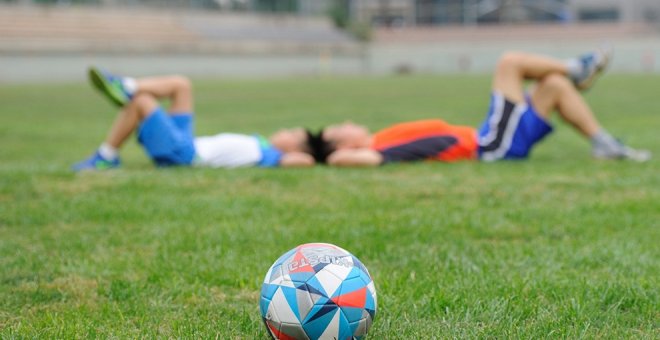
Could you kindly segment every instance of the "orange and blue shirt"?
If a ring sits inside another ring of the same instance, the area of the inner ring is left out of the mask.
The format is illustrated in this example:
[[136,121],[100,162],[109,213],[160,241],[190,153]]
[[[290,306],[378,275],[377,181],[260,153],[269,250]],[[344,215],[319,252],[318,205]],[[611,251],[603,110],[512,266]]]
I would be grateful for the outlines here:
[[424,160],[433,161],[452,162],[462,160],[470,160],[477,159],[478,139],[476,130],[472,127],[451,125],[439,119],[429,119],[395,124],[374,134],[371,146],[372,149],[381,153],[383,157],[383,163],[420,161]]

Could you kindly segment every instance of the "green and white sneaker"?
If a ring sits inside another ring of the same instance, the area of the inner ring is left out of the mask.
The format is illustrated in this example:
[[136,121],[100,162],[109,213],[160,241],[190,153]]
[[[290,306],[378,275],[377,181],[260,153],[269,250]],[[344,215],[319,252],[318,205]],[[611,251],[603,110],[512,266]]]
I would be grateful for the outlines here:
[[98,151],[86,159],[77,163],[72,166],[72,170],[75,172],[88,171],[98,171],[112,169],[120,167],[121,163],[120,158],[110,159],[105,159]]
[[94,67],[90,67],[88,72],[90,80],[94,86],[96,88],[103,94],[114,104],[120,107],[124,106],[131,100],[133,93],[126,88],[125,82],[126,78],[110,74],[110,73],[102,71]]

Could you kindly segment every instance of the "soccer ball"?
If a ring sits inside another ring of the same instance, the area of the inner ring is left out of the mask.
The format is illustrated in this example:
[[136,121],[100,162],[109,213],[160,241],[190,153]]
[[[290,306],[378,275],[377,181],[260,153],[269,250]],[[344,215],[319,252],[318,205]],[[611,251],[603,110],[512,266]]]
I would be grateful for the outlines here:
[[260,302],[261,315],[270,335],[276,339],[361,339],[367,332],[371,325],[376,312],[377,304],[375,287],[366,267],[354,256],[345,250],[335,245],[323,243],[307,243],[299,246],[287,252],[276,261],[267,272],[262,286]]

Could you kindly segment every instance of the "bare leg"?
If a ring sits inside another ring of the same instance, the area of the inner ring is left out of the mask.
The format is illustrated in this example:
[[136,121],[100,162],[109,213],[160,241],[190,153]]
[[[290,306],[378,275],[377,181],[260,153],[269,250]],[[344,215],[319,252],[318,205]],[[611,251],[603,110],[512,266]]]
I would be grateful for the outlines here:
[[193,103],[192,86],[190,80],[183,76],[175,76],[149,77],[136,79],[137,91],[136,95],[143,94],[148,94],[158,99],[170,99],[171,103],[169,111],[174,114],[179,113],[191,113],[193,110]]
[[548,119],[554,110],[558,111],[561,117],[570,124],[592,143],[592,155],[597,158],[612,159],[629,159],[637,161],[647,161],[650,157],[650,152],[643,150],[636,150],[622,144],[601,127],[594,114],[577,89],[584,89],[589,88],[595,78],[604,68],[607,64],[610,56],[606,53],[593,53],[581,58],[565,61],[527,53],[517,52],[510,52],[503,55],[499,60],[493,80],[493,91],[501,94],[507,99],[516,103],[524,103],[525,99],[524,84],[525,80],[535,80],[536,84],[531,93],[532,104],[542,118]]
[[131,101],[125,105],[123,109],[118,114],[108,133],[106,138],[93,155],[84,160],[77,163],[72,166],[72,170],[76,171],[93,170],[102,170],[120,167],[119,149],[129,137],[136,129],[140,122],[152,114],[159,105],[157,100],[151,95],[143,93],[135,95]]
[[553,58],[521,52],[510,52],[503,55],[498,63],[493,82],[493,91],[502,93],[506,98],[515,102],[525,102],[524,83],[527,79],[537,80],[537,82],[531,93],[532,104],[541,116],[548,119],[553,111],[557,110],[564,120],[571,124],[586,137],[591,137],[600,129],[600,125],[597,121],[593,113],[573,84],[566,76],[568,71],[565,62]]
[[153,112],[158,106],[158,102],[153,96],[143,93],[139,93],[134,96],[130,103],[121,110],[117,116],[104,142],[118,150],[135,130],[140,122]]
[[508,52],[501,57],[495,71],[492,88],[494,92],[501,93],[506,98],[514,102],[519,103],[524,102],[524,82],[528,79],[534,79],[539,80],[550,74],[556,73],[562,75],[566,75],[568,71],[567,67],[563,61],[556,59],[544,56],[521,52]]
[[536,86],[532,88],[531,95],[532,104],[538,113],[547,120],[551,115],[553,111],[557,110],[560,115],[564,120],[572,125],[583,135],[588,138],[593,137],[601,128],[594,114],[589,106],[570,80],[562,75],[555,73],[546,76],[537,82]]
[[644,150],[636,150],[624,145],[609,134],[600,124],[591,109],[570,80],[564,76],[556,73],[548,75],[539,81],[531,92],[531,101],[537,112],[547,120],[555,109],[564,120],[573,126],[584,136],[591,141],[592,149],[592,155],[597,158],[606,159],[627,159],[640,162],[648,161],[651,157],[651,152]]

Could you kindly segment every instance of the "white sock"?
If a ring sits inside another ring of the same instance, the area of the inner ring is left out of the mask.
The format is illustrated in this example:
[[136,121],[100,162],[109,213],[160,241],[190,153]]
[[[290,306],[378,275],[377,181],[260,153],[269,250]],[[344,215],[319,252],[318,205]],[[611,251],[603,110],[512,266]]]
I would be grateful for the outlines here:
[[113,160],[118,158],[119,154],[119,150],[116,148],[104,142],[98,149],[99,154],[105,159],[108,160]]
[[623,152],[625,148],[624,145],[615,138],[605,130],[601,128],[595,135],[591,137],[591,142],[593,149],[606,153],[611,154],[618,154]]
[[565,65],[566,65],[568,70],[568,74],[570,78],[574,79],[580,76],[583,72],[583,65],[581,61],[577,58],[572,58],[565,61]]
[[137,91],[138,87],[137,82],[135,78],[127,77],[123,77],[122,80],[122,85],[124,89],[124,90],[129,96],[133,96]]

